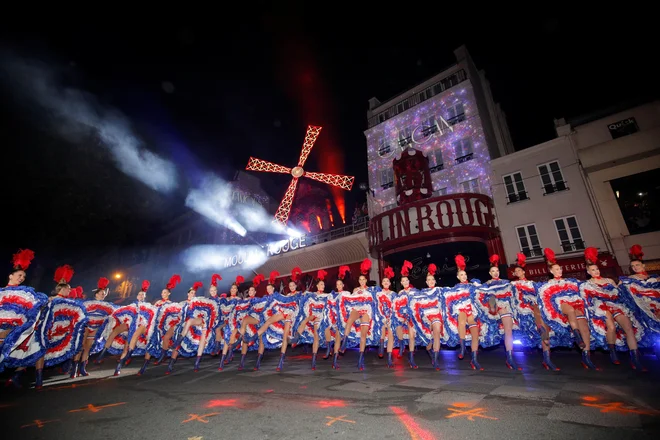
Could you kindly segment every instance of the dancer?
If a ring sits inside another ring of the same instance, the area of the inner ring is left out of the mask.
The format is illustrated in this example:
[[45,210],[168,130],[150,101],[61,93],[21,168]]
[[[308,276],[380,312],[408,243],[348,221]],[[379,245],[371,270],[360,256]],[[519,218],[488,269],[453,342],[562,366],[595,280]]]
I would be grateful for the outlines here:
[[404,332],[409,336],[409,362],[410,368],[414,369],[418,368],[414,360],[416,332],[414,326],[414,318],[409,307],[409,297],[419,292],[417,289],[411,286],[408,276],[410,270],[413,266],[411,262],[405,260],[402,266],[400,282],[403,288],[394,299],[393,305],[394,309],[393,320],[396,321],[395,330],[400,343],[399,352],[399,358],[401,358],[405,349],[405,345]]
[[582,351],[582,364],[585,369],[597,370],[590,358],[590,331],[585,312],[585,306],[579,292],[579,286],[576,280],[562,278],[562,268],[557,262],[554,251],[545,247],[544,253],[549,270],[553,278],[540,286],[538,290],[542,310],[548,323],[563,345],[571,346],[572,342],[566,332],[566,323],[570,326],[573,338]]
[[250,335],[247,333],[247,329],[262,325],[265,321],[264,314],[271,301],[271,297],[275,291],[275,281],[280,274],[276,271],[272,271],[269,276],[268,284],[266,286],[266,296],[254,299],[247,317],[243,321],[243,326],[241,330],[243,335],[242,339],[244,343],[248,344],[257,339],[259,340],[258,353],[254,371],[258,371],[264,354],[265,348],[263,337],[258,337],[258,329]]
[[[214,329],[213,348],[211,351],[211,356],[217,356],[222,348],[223,342],[223,333],[224,325],[222,313],[220,313],[220,318],[216,324]],[[217,283],[222,280],[221,274],[212,274],[211,285],[209,289],[209,297],[217,302],[220,310],[220,305],[222,298],[218,293]]]
[[161,291],[161,299],[155,302],[153,306],[159,307],[165,304],[173,302],[169,299],[171,293],[170,289],[167,287]]
[[[241,359],[239,363],[238,370],[243,370],[249,346],[250,345],[243,340],[243,336],[246,334],[248,327],[248,323],[253,322],[255,319],[250,317],[254,304],[259,301],[256,297],[256,289],[266,278],[261,274],[257,274],[253,280],[253,285],[248,288],[247,298],[244,299],[245,303],[243,308],[240,304],[236,307],[235,316],[235,324],[239,329],[239,336],[236,343],[241,345]],[[259,307],[262,311],[264,306],[260,303]],[[252,325],[258,325],[258,322]]]
[[438,267],[434,264],[428,264],[426,280],[427,287],[419,292],[409,296],[409,305],[416,331],[416,336],[422,344],[426,345],[427,352],[431,358],[433,367],[436,371],[440,370],[438,358],[443,333],[442,296],[441,289],[436,286],[435,274]]
[[[229,351],[230,346],[228,343],[233,345],[234,341],[235,329],[232,329],[231,322],[235,307],[240,299],[238,296],[238,282],[242,283],[244,280],[242,276],[237,276],[236,281],[230,287],[230,293],[228,298],[225,293],[219,302],[220,320],[222,323],[218,325],[221,332],[222,350],[222,355],[218,369],[220,371],[222,371],[223,367],[230,362],[231,358],[233,355],[233,350],[231,351],[231,355],[227,360],[227,354]],[[218,329],[216,329],[216,334],[217,336]]]
[[335,284],[335,290],[328,295],[326,307],[324,311],[323,322],[324,334],[327,346],[326,353],[323,359],[328,359],[331,353],[333,354],[332,369],[339,369],[339,349],[341,346],[341,338],[340,323],[341,319],[339,309],[339,304],[342,296],[350,294],[345,289],[344,279],[351,270],[348,266],[343,265],[338,268],[338,277]]
[[[515,323],[511,300],[513,296],[512,287],[508,280],[501,280],[500,277],[499,265],[500,259],[499,255],[493,254],[489,259],[491,265],[489,272],[491,279],[487,281],[485,289],[478,287],[476,291],[478,297],[481,292],[487,293],[489,314],[486,318],[495,322],[495,328],[488,331],[490,338],[493,342],[487,345],[495,345],[499,344],[499,326],[496,319],[492,319],[493,316],[500,319],[502,324],[504,333],[504,341],[506,353],[506,367],[512,370],[523,370],[516,363],[513,357],[513,331]],[[497,335],[497,343],[494,339],[491,334]]]
[[324,269],[317,272],[316,293],[306,293],[301,300],[301,312],[299,315],[299,321],[302,317],[302,320],[297,327],[294,335],[291,340],[291,345],[293,349],[304,335],[311,332],[312,348],[312,358],[311,369],[315,371],[319,344],[319,334],[320,326],[323,320],[324,311],[327,306],[327,301],[329,294],[325,293],[325,278],[328,273]]
[[526,256],[522,253],[518,253],[514,271],[513,272],[518,280],[511,283],[514,287],[515,293],[514,297],[517,304],[518,314],[520,321],[520,326],[523,331],[523,335],[531,341],[530,345],[539,346],[539,339],[543,355],[542,365],[546,370],[557,371],[561,371],[551,360],[551,329],[544,321],[538,303],[538,295],[536,283],[526,279],[525,267],[526,265]]
[[378,352],[378,357],[383,359],[385,348],[385,338],[387,338],[387,368],[394,368],[392,356],[394,341],[394,336],[392,332],[393,297],[395,294],[390,288],[394,275],[394,271],[390,266],[384,269],[384,275],[381,281],[382,289],[378,291],[376,295],[379,315],[383,318],[381,334]]
[[[203,354],[206,344],[208,329],[213,327],[214,322],[205,322],[202,316],[195,316],[194,302],[197,291],[203,287],[203,283],[198,281],[193,283],[187,294],[188,296],[187,302],[182,309],[182,319],[183,327],[178,337],[174,343],[173,351],[165,374],[168,375],[172,373],[181,348],[182,343],[187,334],[191,331],[191,327],[196,327],[200,333],[196,354],[196,359],[193,371],[198,373]],[[177,327],[181,326],[180,322]]]
[[102,334],[108,319],[114,310],[114,306],[105,301],[108,294],[109,279],[102,277],[97,281],[97,289],[93,290],[94,296],[94,300],[84,302],[85,309],[88,317],[88,321],[84,336],[82,352],[78,353],[74,358],[70,374],[70,378],[81,376],[85,377],[89,375],[86,369],[89,357],[92,350],[97,341],[97,337]]
[[455,257],[455,262],[457,269],[457,279],[460,281],[454,287],[443,292],[446,306],[446,323],[445,328],[449,331],[448,345],[455,346],[456,336],[458,336],[459,350],[458,358],[461,360],[465,357],[466,326],[470,334],[471,340],[471,360],[470,365],[473,370],[483,370],[478,361],[479,337],[479,326],[475,318],[478,313],[473,302],[474,291],[474,285],[468,281],[468,276],[465,270],[466,264],[464,257],[460,254]]
[[[587,302],[594,327],[596,330],[603,327],[596,324],[604,319],[605,337],[609,352],[611,362],[616,365],[620,364],[616,350],[617,336],[617,324],[623,329],[628,347],[630,351],[631,365],[634,370],[646,371],[641,363],[638,348],[638,341],[630,317],[636,321],[634,317],[630,311],[619,297],[619,291],[613,280],[601,277],[598,262],[598,250],[592,246],[584,250],[587,271],[591,278],[580,286],[581,295]],[[641,326],[635,326],[642,332]],[[596,332],[597,338],[600,333]]]
[[140,339],[145,337],[144,349],[150,338],[148,332],[152,327],[151,325],[157,312],[156,308],[145,301],[148,288],[150,287],[149,281],[144,280],[142,284],[142,288],[137,295],[137,312],[135,317],[136,323],[135,330],[131,333],[129,330],[129,335],[124,346],[118,363],[114,373],[114,377],[120,375],[122,367],[129,362],[135,350]]
[[[367,258],[361,264],[360,269],[361,273],[358,278],[359,286],[354,289],[352,293],[342,294],[339,303],[339,309],[342,313],[342,320],[346,320],[343,330],[343,339],[340,352],[344,353],[347,347],[354,323],[359,323],[360,328],[359,355],[357,368],[362,371],[365,367],[364,356],[367,340],[373,320],[374,315],[373,310],[374,303],[373,298],[373,294],[367,286],[368,278],[367,278],[372,266],[371,260]],[[345,312],[350,309],[349,314]]]

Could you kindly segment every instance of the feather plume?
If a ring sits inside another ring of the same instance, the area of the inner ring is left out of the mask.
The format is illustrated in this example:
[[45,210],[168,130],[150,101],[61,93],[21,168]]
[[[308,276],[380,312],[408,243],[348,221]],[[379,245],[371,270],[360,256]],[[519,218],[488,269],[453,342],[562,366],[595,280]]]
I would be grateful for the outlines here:
[[435,264],[431,263],[432,264],[429,264],[427,269],[429,274],[433,276],[435,276],[435,274],[437,271],[437,267]]
[[191,289],[196,291],[202,288],[203,288],[203,283],[198,281],[196,283],[195,281]]
[[384,277],[390,279],[394,278],[395,274],[393,269],[391,268],[393,267],[388,267],[384,269]]
[[347,273],[351,271],[350,270],[349,266],[344,265],[339,267],[338,279],[342,280],[346,277]]
[[465,258],[460,254],[455,256],[455,263],[457,267],[457,271],[464,271],[466,267],[466,265]]
[[76,287],[71,289],[69,296],[69,298],[76,299],[84,299],[84,295],[82,286],[78,286]]
[[413,264],[409,261],[405,259],[401,270],[401,275],[405,277],[407,277],[409,274],[410,269],[414,268],[413,267]]
[[372,262],[368,257],[361,262],[360,269],[362,275],[368,275],[370,271],[372,266]]
[[213,274],[212,276],[211,285],[217,287],[217,283],[222,280],[222,277],[218,274]]
[[291,275],[291,280],[295,282],[297,282],[300,278],[302,274],[302,269],[301,271],[300,267],[297,266],[293,268]]
[[641,261],[644,255],[642,248],[639,244],[634,244],[630,249],[629,253],[631,260],[639,260]]
[[495,267],[499,266],[500,257],[496,254],[494,254],[490,256],[489,260],[491,267]]
[[64,265],[57,268],[55,273],[54,280],[58,283],[64,283],[68,284],[74,274],[73,268],[69,265]]
[[326,271],[322,269],[317,272],[317,278],[319,281],[323,281],[327,275],[327,271]]
[[104,290],[109,284],[109,279],[108,279],[104,277],[100,277],[97,283],[97,288],[100,290]]
[[245,281],[244,277],[239,275],[238,275],[235,280],[235,284],[239,286]]
[[548,265],[553,265],[557,262],[555,254],[553,250],[549,248],[545,248],[544,251],[543,251]]
[[168,290],[171,290],[175,288],[181,281],[181,276],[177,274],[174,274],[170,279],[166,287],[167,287]]
[[143,280],[142,283],[141,287],[141,291],[145,292],[145,294],[148,290],[150,286],[150,284],[149,280]]
[[276,279],[280,276],[280,275],[278,271],[272,271],[269,276],[269,282],[270,284],[274,284]]
[[259,286],[265,279],[265,276],[262,274],[257,274],[253,280],[253,285],[255,288]]
[[585,260],[588,265],[597,264],[598,260],[598,252],[597,248],[593,247],[587,247],[584,252]]
[[522,253],[518,253],[517,256],[517,265],[521,267],[522,268],[524,268],[526,264],[526,256]]
[[24,271],[29,267],[35,255],[33,251],[29,249],[24,250],[20,249],[17,253],[13,255],[13,265],[14,269],[20,269]]

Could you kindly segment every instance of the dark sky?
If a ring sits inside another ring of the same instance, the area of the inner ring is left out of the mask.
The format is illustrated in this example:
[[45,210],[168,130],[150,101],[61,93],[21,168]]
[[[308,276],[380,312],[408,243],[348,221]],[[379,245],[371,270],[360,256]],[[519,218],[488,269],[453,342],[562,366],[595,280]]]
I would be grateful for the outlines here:
[[[306,168],[322,171],[340,170],[356,177],[355,189],[346,196],[348,218],[355,200],[363,198],[357,184],[366,181],[365,137],[367,100],[374,95],[382,101],[413,86],[455,62],[453,50],[465,43],[479,68],[485,69],[495,96],[507,114],[516,149],[521,149],[553,138],[553,117],[575,116],[621,102],[658,97],[657,47],[653,56],[651,29],[641,11],[607,11],[603,6],[592,16],[565,9],[555,13],[517,10],[487,12],[481,20],[458,14],[461,4],[432,3],[414,13],[392,8],[392,15],[374,14],[372,1],[369,12],[343,11],[330,15],[307,8],[278,6],[279,17],[254,5],[249,14],[195,11],[195,19],[178,18],[177,10],[167,10],[166,20],[151,15],[120,20],[57,18],[45,23],[14,23],[2,29],[2,62],[18,57],[41,61],[58,72],[62,85],[91,93],[102,108],[114,108],[126,115],[146,148],[175,162],[186,178],[174,193],[161,194],[119,171],[95,135],[86,132],[66,141],[25,98],[15,94],[10,73],[3,68],[0,86],[3,102],[0,126],[5,157],[3,174],[8,222],[2,248],[6,259],[19,247],[29,247],[58,264],[75,260],[77,251],[112,246],[149,246],[165,222],[186,209],[183,204],[187,189],[196,186],[203,172],[210,170],[227,179],[244,167],[250,154],[289,166],[296,162],[308,123],[325,126]],[[285,176],[271,176],[269,189],[279,200],[290,179]]]

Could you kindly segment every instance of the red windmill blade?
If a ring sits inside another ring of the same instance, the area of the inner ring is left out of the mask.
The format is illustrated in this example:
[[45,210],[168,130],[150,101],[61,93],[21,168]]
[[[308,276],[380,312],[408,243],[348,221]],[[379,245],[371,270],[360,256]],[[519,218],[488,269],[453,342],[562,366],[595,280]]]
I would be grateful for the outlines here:
[[274,221],[286,227],[292,205],[299,178],[305,176],[311,179],[341,188],[347,190],[351,190],[355,178],[351,176],[311,172],[306,172],[303,167],[322,128],[321,126],[308,126],[298,164],[295,168],[290,168],[257,158],[250,157],[245,170],[291,174],[293,178],[276,212]]

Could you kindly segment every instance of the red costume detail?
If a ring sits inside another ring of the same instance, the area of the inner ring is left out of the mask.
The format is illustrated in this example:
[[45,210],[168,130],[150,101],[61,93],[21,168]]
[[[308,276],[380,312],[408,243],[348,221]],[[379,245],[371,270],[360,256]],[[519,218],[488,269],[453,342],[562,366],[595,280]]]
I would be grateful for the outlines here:
[[211,285],[217,287],[217,283],[222,280],[222,277],[218,274],[213,274],[212,276]]
[[198,281],[193,284],[192,289],[193,290],[197,291],[199,289],[203,287],[203,283]]
[[391,280],[395,275],[394,270],[390,267],[388,267],[384,269],[384,277],[387,278]]
[[181,282],[181,279],[180,275],[176,274],[174,274],[170,279],[166,287],[167,287],[168,290],[172,290],[173,289]]
[[265,276],[262,274],[257,274],[253,280],[253,287],[257,287],[265,280]]
[[457,268],[458,271],[464,271],[466,267],[466,264],[465,260],[463,256],[459,254],[455,256],[455,261]]
[[297,282],[300,278],[302,275],[302,271],[298,266],[294,267],[292,271],[291,276],[292,281]]
[[35,255],[33,251],[29,249],[22,250],[21,248],[17,253],[13,255],[13,267],[16,269],[20,269],[24,271],[29,267]]
[[280,275],[278,271],[272,271],[269,276],[269,282],[270,284],[274,284],[275,281],[279,276]]
[[150,286],[150,282],[147,280],[143,280],[141,287],[141,291],[145,292],[146,293]]
[[366,260],[365,258],[361,264],[360,269],[362,275],[367,275],[371,269],[372,265],[372,264],[371,260],[367,258]]
[[437,271],[437,266],[433,263],[429,265],[427,270],[430,275],[435,276],[435,274]]
[[323,281],[327,275],[327,271],[320,269],[317,273],[317,278],[319,281]]
[[349,266],[347,266],[343,265],[345,266],[340,266],[339,269],[338,275],[339,279],[343,280],[348,272],[350,272],[350,270]]
[[69,265],[64,265],[57,268],[55,273],[54,280],[58,283],[63,283],[68,284],[73,276],[74,272],[73,268]]
[[109,284],[109,279],[105,278],[106,277],[102,277],[98,280],[97,285],[98,289],[100,290],[104,290]]

